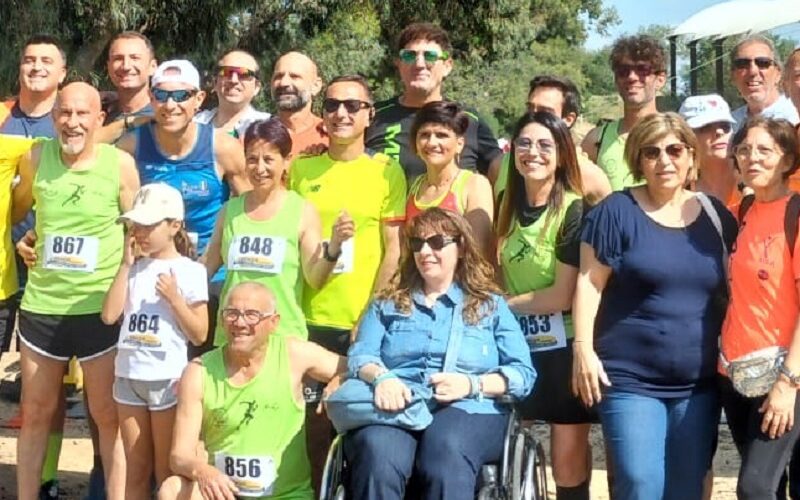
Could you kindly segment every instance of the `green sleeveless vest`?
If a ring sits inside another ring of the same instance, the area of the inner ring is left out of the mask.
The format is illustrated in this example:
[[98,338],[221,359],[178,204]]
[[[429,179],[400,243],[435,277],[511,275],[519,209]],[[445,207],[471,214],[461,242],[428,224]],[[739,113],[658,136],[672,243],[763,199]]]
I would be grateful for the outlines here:
[[598,147],[597,164],[607,175],[613,191],[619,191],[625,188],[642,184],[642,182],[634,179],[624,158],[624,151],[627,138],[627,134],[620,135],[619,131],[622,121],[617,119],[617,121],[605,124],[601,132],[601,139]]
[[296,401],[291,386],[288,347],[286,337],[270,335],[264,363],[259,373],[243,386],[232,386],[229,381],[224,359],[224,347],[212,350],[202,356],[203,372],[203,413],[201,435],[209,455],[209,462],[233,479],[240,491],[240,495],[258,498],[310,499],[314,496],[310,481],[310,467],[306,450],[304,422],[306,404]]
[[[276,333],[280,335],[291,335],[304,339],[308,336],[305,320],[301,307],[303,288],[303,278],[299,248],[300,225],[305,201],[295,192],[289,191],[283,205],[270,220],[257,221],[252,219],[245,213],[245,195],[232,199],[226,204],[221,245],[222,260],[227,269],[226,277],[221,296],[222,305],[229,290],[239,282],[252,281],[261,283],[272,289],[276,299],[276,308],[281,317]],[[222,320],[218,318],[214,345],[224,345],[226,341]]]
[[29,272],[29,279],[21,306],[24,310],[40,314],[71,315],[99,313],[106,293],[120,264],[123,246],[123,225],[116,223],[121,212],[119,207],[120,173],[117,148],[103,144],[96,145],[96,163],[88,170],[74,171],[62,163],[59,143],[55,140],[44,141],[32,188],[37,217],[35,226],[37,235],[36,249],[37,263]]

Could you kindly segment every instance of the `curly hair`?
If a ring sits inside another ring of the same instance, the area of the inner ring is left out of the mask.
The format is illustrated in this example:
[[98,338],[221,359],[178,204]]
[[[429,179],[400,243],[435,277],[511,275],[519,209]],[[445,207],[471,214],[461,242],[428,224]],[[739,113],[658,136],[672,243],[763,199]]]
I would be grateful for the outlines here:
[[461,287],[465,296],[463,312],[464,323],[472,325],[478,323],[481,318],[492,313],[495,306],[493,296],[502,293],[494,278],[494,269],[483,257],[472,235],[471,227],[465,218],[457,213],[434,207],[429,209],[415,218],[405,226],[400,266],[388,285],[377,293],[376,297],[383,300],[392,301],[397,309],[404,314],[410,314],[412,307],[412,293],[424,290],[424,280],[419,271],[409,244],[410,238],[425,237],[435,234],[447,235],[454,238],[459,249],[459,256],[454,275],[453,282]]
[[635,62],[646,62],[652,65],[653,69],[657,72],[664,72],[666,68],[666,61],[664,49],[657,39],[647,35],[635,35],[620,38],[613,44],[609,59],[612,69],[616,69],[625,59],[629,59]]

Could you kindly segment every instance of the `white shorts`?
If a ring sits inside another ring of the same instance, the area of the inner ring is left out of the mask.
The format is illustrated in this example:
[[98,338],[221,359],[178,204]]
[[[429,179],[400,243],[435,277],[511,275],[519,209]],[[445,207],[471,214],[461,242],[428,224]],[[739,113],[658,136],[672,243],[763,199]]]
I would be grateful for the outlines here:
[[149,410],[154,411],[166,410],[173,407],[177,404],[177,384],[179,379],[148,381],[143,381],[120,377],[115,377],[113,388],[113,398],[118,403],[133,406],[146,406]]

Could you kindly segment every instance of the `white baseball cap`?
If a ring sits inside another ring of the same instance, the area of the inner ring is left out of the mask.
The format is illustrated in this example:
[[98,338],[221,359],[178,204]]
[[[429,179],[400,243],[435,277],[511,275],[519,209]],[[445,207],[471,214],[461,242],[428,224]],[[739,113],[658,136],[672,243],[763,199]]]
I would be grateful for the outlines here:
[[728,103],[719,94],[707,94],[709,95],[691,96],[686,98],[680,106],[679,113],[686,121],[689,126],[693,129],[700,128],[711,123],[723,122],[727,122],[732,124],[736,123],[731,114]]
[[189,60],[177,59],[163,62],[158,66],[151,79],[151,86],[155,87],[163,83],[179,83],[189,85],[195,89],[200,89],[200,79],[199,72]]
[[153,183],[142,186],[135,196],[132,209],[120,216],[117,222],[128,221],[143,225],[152,225],[168,219],[175,220],[184,220],[184,206],[181,192],[165,183]]

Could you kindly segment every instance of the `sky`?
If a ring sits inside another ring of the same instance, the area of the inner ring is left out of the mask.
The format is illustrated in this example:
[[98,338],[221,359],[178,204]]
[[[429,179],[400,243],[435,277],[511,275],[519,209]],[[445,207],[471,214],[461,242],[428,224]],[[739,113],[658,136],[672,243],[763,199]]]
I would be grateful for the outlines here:
[[[654,24],[676,26],[697,12],[711,5],[724,2],[724,0],[603,0],[604,7],[615,7],[622,22],[613,28],[607,36],[601,36],[596,33],[591,32],[586,44],[587,49],[594,50],[611,44],[615,39],[624,34],[631,34],[637,32],[639,28]],[[775,30],[774,33],[792,38],[800,42],[800,23],[795,23]]]

